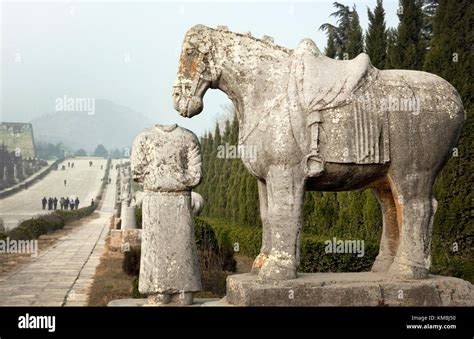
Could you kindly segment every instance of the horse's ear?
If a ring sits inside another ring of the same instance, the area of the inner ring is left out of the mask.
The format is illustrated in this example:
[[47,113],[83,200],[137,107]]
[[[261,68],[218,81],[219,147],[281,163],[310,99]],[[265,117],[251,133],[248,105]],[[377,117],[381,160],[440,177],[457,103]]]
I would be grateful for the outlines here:
[[274,43],[274,38],[270,36],[266,35],[264,35],[262,39],[264,41],[268,43]]

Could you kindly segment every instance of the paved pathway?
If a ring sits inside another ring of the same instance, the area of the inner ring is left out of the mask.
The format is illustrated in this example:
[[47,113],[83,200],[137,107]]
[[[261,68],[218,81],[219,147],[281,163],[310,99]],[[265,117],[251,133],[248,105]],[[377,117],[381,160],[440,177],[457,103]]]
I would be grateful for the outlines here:
[[[41,201],[44,196],[49,197],[70,197],[75,196],[79,197],[80,203],[79,208],[90,204],[91,199],[95,197],[99,190],[101,183],[101,179],[104,175],[106,160],[102,158],[78,158],[73,160],[66,160],[58,166],[66,164],[66,170],[53,170],[41,180],[31,186],[27,190],[23,190],[0,200],[0,218],[3,218],[5,227],[8,230],[17,226],[20,221],[39,214],[52,212],[47,210],[42,210]],[[74,168],[67,168],[67,161],[74,162]],[[93,165],[89,167],[89,161],[93,161]],[[68,180],[64,186],[64,179]]]
[[116,170],[114,169],[109,172],[113,183],[108,186],[101,208],[97,213],[99,217],[82,225],[76,227],[67,235],[61,238],[51,247],[15,272],[0,278],[0,306],[82,306],[87,304],[87,292],[92,282],[96,267],[99,263],[108,229],[109,223],[114,209]]

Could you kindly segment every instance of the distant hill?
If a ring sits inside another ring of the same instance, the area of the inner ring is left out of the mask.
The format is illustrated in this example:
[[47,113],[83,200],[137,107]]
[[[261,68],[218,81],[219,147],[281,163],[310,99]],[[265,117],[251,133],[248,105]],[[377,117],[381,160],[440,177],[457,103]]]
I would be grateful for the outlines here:
[[116,148],[130,147],[135,136],[145,128],[150,127],[155,123],[152,120],[139,113],[135,112],[131,109],[106,100],[95,100],[95,112],[92,116],[86,112],[79,112],[63,111],[46,114],[39,117],[31,121],[35,134],[35,141],[55,143],[63,142],[66,147],[74,151],[83,148],[89,153],[93,151],[98,144],[102,144],[109,150]]

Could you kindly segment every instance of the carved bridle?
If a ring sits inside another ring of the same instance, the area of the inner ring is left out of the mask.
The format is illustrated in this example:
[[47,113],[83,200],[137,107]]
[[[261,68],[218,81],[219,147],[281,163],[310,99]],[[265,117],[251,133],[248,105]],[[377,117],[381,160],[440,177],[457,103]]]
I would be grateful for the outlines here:
[[[198,54],[195,64],[199,75],[192,80],[183,78],[183,75],[179,74],[173,86],[175,88],[179,88],[181,94],[186,94],[194,97],[202,81],[207,81],[211,83],[211,88],[216,88],[220,76],[221,68],[215,61],[216,50],[214,44],[209,43],[209,46],[201,46],[197,48]],[[204,76],[209,72],[209,77]],[[189,87],[189,93],[187,90]]]

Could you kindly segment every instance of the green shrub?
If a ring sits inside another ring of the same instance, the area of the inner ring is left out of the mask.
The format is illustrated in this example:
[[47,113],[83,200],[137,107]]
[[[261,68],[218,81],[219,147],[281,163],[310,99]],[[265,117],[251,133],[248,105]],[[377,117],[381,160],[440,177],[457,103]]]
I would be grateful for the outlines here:
[[199,219],[210,225],[210,226],[215,232],[219,247],[251,257],[255,257],[259,254],[261,246],[262,232],[261,228],[248,226],[243,226],[222,220],[203,217],[198,218]]
[[137,229],[141,229],[142,227],[142,209],[141,205],[135,207],[135,215],[136,225]]
[[129,250],[124,252],[124,257],[122,265],[123,271],[127,274],[131,276],[136,276],[139,274],[140,266],[140,261],[141,251],[139,247],[131,247]]
[[[364,257],[358,257],[357,254],[334,254],[325,252],[325,241],[330,239],[325,239],[312,235],[303,235],[301,243],[301,261],[299,270],[303,272],[348,272],[369,271],[378,252],[378,243],[370,241],[364,241]],[[210,225],[217,235],[217,239],[220,247],[226,248],[238,244],[239,253],[252,258],[259,254],[261,243],[262,230],[256,227],[244,226],[218,219],[203,217],[200,219]]]
[[138,276],[135,276],[132,283],[132,298],[140,299],[141,298],[146,298],[146,295],[141,294],[139,291],[138,287],[139,283],[139,279]]
[[378,253],[378,244],[368,241],[364,241],[364,255],[359,258],[357,253],[325,253],[326,245],[325,241],[330,239],[322,239],[316,236],[310,235],[303,235],[301,243],[301,261],[299,270],[302,272],[312,273],[310,272],[353,272],[370,271],[372,265]]

